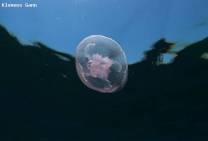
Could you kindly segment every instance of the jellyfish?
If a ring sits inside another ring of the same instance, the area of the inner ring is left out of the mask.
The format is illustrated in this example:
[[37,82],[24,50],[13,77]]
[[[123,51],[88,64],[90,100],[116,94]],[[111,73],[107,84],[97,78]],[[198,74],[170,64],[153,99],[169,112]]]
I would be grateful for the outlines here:
[[76,67],[77,73],[80,79],[87,87],[99,92],[104,93],[111,93],[116,92],[122,89],[126,83],[127,82],[128,72],[128,65],[127,61],[126,56],[120,45],[117,42],[110,38],[100,35],[92,35],[83,39],[79,44],[76,49]]

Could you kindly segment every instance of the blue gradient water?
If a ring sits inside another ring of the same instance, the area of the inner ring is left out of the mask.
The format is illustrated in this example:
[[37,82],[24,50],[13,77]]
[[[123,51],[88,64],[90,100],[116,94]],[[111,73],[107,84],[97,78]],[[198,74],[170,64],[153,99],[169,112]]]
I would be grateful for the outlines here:
[[[178,47],[183,47],[183,46],[201,39],[208,35],[208,0],[131,0],[127,1],[119,0],[107,0],[103,1],[99,0],[37,0],[30,1],[24,0],[15,0],[15,3],[20,3],[29,2],[38,4],[38,8],[0,8],[0,23],[6,27],[23,42],[27,43],[31,43],[35,41],[40,41],[49,46],[57,50],[72,54],[75,54],[75,49],[80,40],[89,35],[96,34],[100,34],[111,37],[120,43],[127,55],[129,63],[135,62],[141,59],[144,51],[149,49],[154,42],[163,37],[167,38],[170,41],[176,42]],[[4,2],[8,2],[14,3],[14,2],[7,0],[0,0],[0,3]]]

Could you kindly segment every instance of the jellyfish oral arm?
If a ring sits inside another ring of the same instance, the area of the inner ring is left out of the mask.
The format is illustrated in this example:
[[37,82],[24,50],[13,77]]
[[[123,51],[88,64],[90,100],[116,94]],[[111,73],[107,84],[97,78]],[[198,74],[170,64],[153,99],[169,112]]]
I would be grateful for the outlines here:
[[107,57],[104,57],[98,54],[95,54],[90,58],[89,59],[87,66],[89,70],[91,76],[95,78],[100,78],[108,80],[107,79],[110,72],[110,67],[112,66],[113,62],[112,60]]

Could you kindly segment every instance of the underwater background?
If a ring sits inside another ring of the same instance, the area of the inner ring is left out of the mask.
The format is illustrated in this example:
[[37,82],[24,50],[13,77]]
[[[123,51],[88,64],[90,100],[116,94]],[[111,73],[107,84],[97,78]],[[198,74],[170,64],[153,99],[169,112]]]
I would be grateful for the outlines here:
[[162,38],[175,43],[175,50],[179,50],[185,46],[200,40],[206,37],[208,33],[208,17],[207,0],[131,0],[127,1],[117,0],[107,0],[103,1],[95,0],[55,0],[52,2],[49,0],[34,0],[30,1],[24,0],[16,0],[12,1],[6,0],[0,0],[0,3],[15,3],[20,4],[28,3],[37,4],[37,8],[10,8],[0,7],[0,23],[6,27],[10,32],[18,37],[18,39],[24,43],[41,42],[56,50],[74,55],[76,46],[84,38],[90,35],[99,34],[115,39],[123,48],[130,64],[140,61],[144,57],[143,52],[147,50],[157,41]]
[[[38,8],[0,8],[0,95],[1,131],[0,140],[5,141],[57,141],[79,140],[100,141],[124,141],[128,140],[155,141],[208,141],[208,103],[208,86],[207,82],[208,76],[208,12],[207,8],[208,0],[138,0],[123,1],[115,0],[102,1],[94,0],[47,1],[38,1],[29,1],[38,4]],[[100,34],[108,36],[119,42],[126,53],[129,64],[129,72],[127,85],[120,91],[112,94],[103,94],[92,90],[83,85],[79,79],[75,67],[74,51],[77,45],[83,38],[92,34]],[[23,3],[27,1],[15,0],[16,3]],[[0,0],[1,3],[12,2]]]

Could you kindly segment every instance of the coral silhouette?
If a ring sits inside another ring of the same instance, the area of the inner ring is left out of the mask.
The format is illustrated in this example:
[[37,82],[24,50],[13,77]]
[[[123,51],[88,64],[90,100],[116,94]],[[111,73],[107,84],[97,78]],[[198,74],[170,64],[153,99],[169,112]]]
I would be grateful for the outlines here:
[[161,63],[161,56],[169,51],[172,47],[173,43],[169,43],[162,39],[155,43],[151,49],[145,53],[145,58],[140,62],[129,66],[129,76],[128,81],[124,89],[114,94],[104,94],[98,93],[89,89],[82,84],[78,78],[75,67],[74,58],[69,55],[55,51],[40,43],[36,43],[33,45],[26,45],[22,44],[4,28],[0,27],[0,111],[1,115],[0,119],[3,132],[0,140],[25,141],[67,140],[116,141],[136,140],[145,141],[163,141],[207,140],[208,116],[207,109],[208,111],[208,60],[203,56],[208,50],[208,38],[202,40],[189,46],[177,53],[175,58],[172,63],[166,64]]

